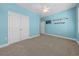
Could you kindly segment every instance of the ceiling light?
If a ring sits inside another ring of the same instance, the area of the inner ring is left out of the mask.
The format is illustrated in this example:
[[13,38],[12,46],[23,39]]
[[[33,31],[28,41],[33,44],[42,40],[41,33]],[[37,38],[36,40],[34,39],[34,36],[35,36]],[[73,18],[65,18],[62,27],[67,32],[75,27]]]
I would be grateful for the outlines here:
[[45,6],[40,9],[40,10],[45,13],[49,12],[49,10],[50,8],[46,6]]
[[48,12],[48,9],[43,9],[43,12],[46,13]]

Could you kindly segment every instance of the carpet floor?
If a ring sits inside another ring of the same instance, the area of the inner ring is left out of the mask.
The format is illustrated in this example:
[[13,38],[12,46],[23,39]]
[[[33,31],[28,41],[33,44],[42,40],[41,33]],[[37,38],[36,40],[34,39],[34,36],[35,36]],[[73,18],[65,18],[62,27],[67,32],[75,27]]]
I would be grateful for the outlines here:
[[45,35],[40,35],[40,36],[35,38],[24,40],[14,44],[8,46],[3,48],[0,48],[0,56],[79,56],[79,45],[74,41],[70,40],[57,37],[53,36]]

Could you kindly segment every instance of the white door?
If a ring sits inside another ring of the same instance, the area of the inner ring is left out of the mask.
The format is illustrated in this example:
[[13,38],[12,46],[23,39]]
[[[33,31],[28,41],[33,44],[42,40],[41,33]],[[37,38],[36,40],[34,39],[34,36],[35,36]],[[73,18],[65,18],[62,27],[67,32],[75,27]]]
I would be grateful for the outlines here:
[[21,37],[22,40],[29,38],[29,17],[27,16],[23,16],[22,14],[21,19],[21,25],[20,25]]
[[27,39],[29,36],[29,18],[26,16],[19,14],[15,12],[8,12],[8,42],[9,44],[14,43],[20,41],[24,39]]
[[20,37],[20,33],[19,28],[20,30],[19,26],[20,28],[20,16],[17,14],[12,12],[8,12],[8,40],[9,38],[8,43],[13,43],[21,40]]
[[45,32],[45,21],[42,21],[41,24],[40,28],[41,26],[41,34],[44,34]]

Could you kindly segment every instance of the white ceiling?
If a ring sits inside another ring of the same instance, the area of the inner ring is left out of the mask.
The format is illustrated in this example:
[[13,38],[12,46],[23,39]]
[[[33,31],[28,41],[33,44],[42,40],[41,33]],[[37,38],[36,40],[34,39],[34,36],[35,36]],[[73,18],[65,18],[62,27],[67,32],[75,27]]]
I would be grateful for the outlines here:
[[[44,16],[46,16],[54,14],[59,12],[64,11],[68,9],[76,6],[76,4],[74,3],[19,3],[17,4],[32,11],[40,14]],[[45,6],[50,8],[49,11],[50,12],[44,13],[41,9],[45,7]]]

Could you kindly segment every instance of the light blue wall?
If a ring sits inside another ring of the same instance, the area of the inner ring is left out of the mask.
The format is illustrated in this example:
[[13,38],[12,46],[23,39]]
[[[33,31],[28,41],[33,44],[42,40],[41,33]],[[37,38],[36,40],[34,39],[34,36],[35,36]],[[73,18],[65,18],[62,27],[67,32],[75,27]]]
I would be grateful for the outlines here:
[[71,38],[76,38],[76,8],[72,8],[72,9],[67,10],[56,14],[54,15],[47,16],[46,19],[47,20],[60,19],[61,19],[65,17],[70,18],[65,20],[64,18],[63,21],[67,23],[63,24],[52,24],[54,23],[50,24],[46,24],[45,31],[46,33],[51,34],[63,36]]
[[14,11],[18,13],[20,13],[24,15],[29,16],[30,20],[30,36],[33,36],[39,34],[39,29],[40,19],[40,15],[36,14],[37,13],[32,12],[29,10],[17,5],[18,4],[0,4],[0,45],[3,44],[7,43],[7,38],[8,32],[7,28],[8,30],[8,17],[7,19],[8,15],[8,9],[10,11]]
[[1,4],[0,5],[0,45],[3,44],[7,43],[7,30],[8,32],[7,27],[7,12]]
[[79,4],[77,4],[76,12],[77,16],[76,15],[77,19],[77,24],[76,22],[77,26],[77,38],[79,42],[79,38],[78,29],[78,16],[79,16],[78,12]]

